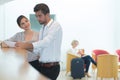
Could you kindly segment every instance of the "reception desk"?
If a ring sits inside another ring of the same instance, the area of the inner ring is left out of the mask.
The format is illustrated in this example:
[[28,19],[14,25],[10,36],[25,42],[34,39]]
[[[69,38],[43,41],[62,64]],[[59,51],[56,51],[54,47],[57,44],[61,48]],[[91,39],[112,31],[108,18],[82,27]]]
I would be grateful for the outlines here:
[[0,48],[0,80],[51,80],[47,78],[38,72],[30,65],[29,64],[27,61],[27,51],[23,49],[17,48]]

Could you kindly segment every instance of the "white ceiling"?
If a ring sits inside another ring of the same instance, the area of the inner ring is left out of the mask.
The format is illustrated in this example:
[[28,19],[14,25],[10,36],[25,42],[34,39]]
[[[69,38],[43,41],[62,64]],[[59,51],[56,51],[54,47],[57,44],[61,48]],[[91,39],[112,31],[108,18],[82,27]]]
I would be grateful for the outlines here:
[[14,0],[0,0],[0,5],[4,4],[8,2],[12,1]]

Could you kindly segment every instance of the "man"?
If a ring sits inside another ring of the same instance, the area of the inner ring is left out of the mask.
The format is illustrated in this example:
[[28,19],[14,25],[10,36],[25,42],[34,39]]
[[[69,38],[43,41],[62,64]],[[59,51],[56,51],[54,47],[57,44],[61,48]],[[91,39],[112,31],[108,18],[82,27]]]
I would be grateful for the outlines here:
[[56,80],[58,76],[60,71],[60,67],[59,63],[60,59],[61,48],[62,36],[62,29],[59,23],[58,23],[52,19],[50,17],[50,12],[49,8],[46,4],[42,3],[41,4],[37,4],[34,8],[34,10],[36,17],[39,22],[39,23],[43,25],[42,29],[40,31],[40,37],[38,42],[30,43],[17,42],[16,45],[16,47],[18,47],[26,49],[33,49],[33,52],[38,51],[40,56],[38,64],[38,68],[37,70],[44,75],[53,80]]

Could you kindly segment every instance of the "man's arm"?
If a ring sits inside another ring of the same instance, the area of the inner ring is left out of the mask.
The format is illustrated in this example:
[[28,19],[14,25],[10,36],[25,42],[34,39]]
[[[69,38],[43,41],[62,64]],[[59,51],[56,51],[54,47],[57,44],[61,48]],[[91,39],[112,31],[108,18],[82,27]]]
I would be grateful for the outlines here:
[[23,42],[16,42],[15,46],[21,48],[26,49],[31,51],[32,49],[33,51],[33,47],[32,43],[29,43],[25,42],[27,43]]

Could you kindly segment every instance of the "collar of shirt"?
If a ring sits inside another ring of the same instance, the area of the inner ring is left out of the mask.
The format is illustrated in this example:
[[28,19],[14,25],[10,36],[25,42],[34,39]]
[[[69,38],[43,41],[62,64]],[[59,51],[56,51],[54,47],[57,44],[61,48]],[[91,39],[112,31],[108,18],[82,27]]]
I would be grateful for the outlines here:
[[45,29],[50,27],[53,21],[53,19],[51,19],[46,26],[44,26]]

